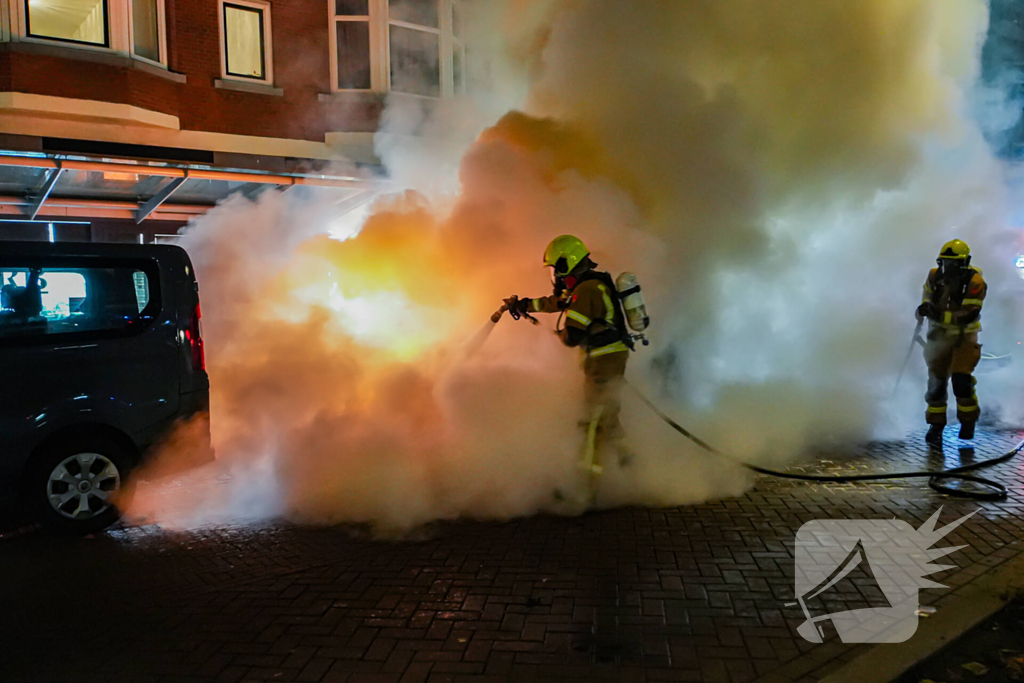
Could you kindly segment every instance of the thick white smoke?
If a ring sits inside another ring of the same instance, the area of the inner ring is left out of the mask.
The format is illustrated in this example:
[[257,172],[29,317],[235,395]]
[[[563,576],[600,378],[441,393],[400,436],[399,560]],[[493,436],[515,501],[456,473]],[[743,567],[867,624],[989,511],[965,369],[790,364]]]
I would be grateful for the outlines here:
[[602,141],[610,164],[645,209],[645,228],[663,238],[676,269],[670,291],[679,302],[673,333],[662,356],[676,374],[668,389],[692,405],[705,406],[721,426],[722,436],[744,450],[800,446],[805,438],[873,436],[893,412],[920,414],[920,372],[907,385],[914,397],[895,406],[883,404],[913,327],[911,312],[939,245],[957,235],[970,241],[993,282],[993,313],[1008,278],[1015,289],[1003,237],[1006,218],[1002,172],[968,112],[965,96],[975,82],[987,15],[984,1],[918,2],[675,3],[552,3],[556,18],[541,29],[547,35],[536,57],[539,76],[531,94],[532,110],[572,121]]
[[[1004,173],[969,112],[988,15],[983,0],[828,0],[663,2],[627,0],[506,0],[477,12],[473,54],[486,55],[488,91],[429,110],[396,96],[390,101],[378,147],[399,191],[379,200],[355,239],[329,240],[331,202],[316,198],[267,194],[255,203],[233,199],[197,221],[183,239],[201,278],[218,452],[240,485],[224,487],[218,504],[235,511],[244,492],[254,514],[288,514],[300,519],[369,521],[394,530],[461,515],[503,517],[559,508],[550,494],[575,482],[581,377],[574,354],[539,329],[503,320],[477,356],[462,353],[504,295],[545,295],[550,286],[538,262],[546,241],[562,232],[582,236],[603,269],[639,273],[653,318],[652,347],[634,354],[628,376],[718,446],[760,463],[788,461],[812,446],[901,434],[923,415],[923,366],[916,352],[899,396],[889,396],[910,338],[921,286],[942,242],[957,236],[970,241],[991,285],[982,341],[1007,352],[1019,329],[1013,303],[1020,294]],[[607,467],[600,504],[677,504],[737,493],[750,484],[739,469],[696,452],[634,402],[627,402],[624,421],[639,462],[629,470]],[[1011,392],[1020,372],[1011,367],[980,379],[982,409],[1009,422],[1024,417]]]

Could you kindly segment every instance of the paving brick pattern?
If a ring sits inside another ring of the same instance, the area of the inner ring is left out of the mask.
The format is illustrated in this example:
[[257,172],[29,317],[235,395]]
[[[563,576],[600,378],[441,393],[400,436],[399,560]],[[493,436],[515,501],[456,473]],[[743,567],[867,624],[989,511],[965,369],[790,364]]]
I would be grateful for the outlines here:
[[[803,641],[794,630],[804,617],[793,601],[793,538],[801,523],[816,518],[901,518],[917,526],[944,504],[943,522],[980,508],[978,513],[950,536],[949,544],[970,544],[948,560],[959,567],[934,577],[955,589],[1024,550],[1024,457],[986,471],[1010,487],[1008,502],[982,503],[939,496],[921,480],[835,485],[811,484],[764,478],[745,496],[683,508],[603,510],[575,518],[537,517],[502,523],[464,522],[438,525],[417,540],[376,542],[354,527],[306,528],[283,523],[228,526],[179,533],[152,526],[117,529],[90,539],[60,539],[29,532],[0,543],[0,681],[321,681],[325,683],[614,680],[625,681],[814,681],[864,650],[832,640],[820,646]],[[958,466],[962,457],[951,440],[945,462],[914,443],[873,445],[815,466],[816,472],[845,473]],[[872,604],[877,592],[856,581],[832,598],[829,609],[849,609]],[[979,438],[978,458],[1009,450],[1021,434],[987,432]],[[942,591],[925,591],[921,602],[941,606]]]

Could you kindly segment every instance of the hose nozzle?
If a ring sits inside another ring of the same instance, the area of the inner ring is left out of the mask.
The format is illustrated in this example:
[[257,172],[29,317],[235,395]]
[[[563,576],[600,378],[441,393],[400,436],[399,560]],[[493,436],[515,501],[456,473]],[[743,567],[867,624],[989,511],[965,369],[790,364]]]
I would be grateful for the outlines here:
[[540,324],[538,320],[525,311],[513,310],[510,309],[510,304],[514,305],[517,302],[516,297],[511,297],[505,301],[501,307],[491,316],[491,322],[497,324],[506,311],[510,311],[510,315],[516,320],[524,318],[531,322],[534,325]]

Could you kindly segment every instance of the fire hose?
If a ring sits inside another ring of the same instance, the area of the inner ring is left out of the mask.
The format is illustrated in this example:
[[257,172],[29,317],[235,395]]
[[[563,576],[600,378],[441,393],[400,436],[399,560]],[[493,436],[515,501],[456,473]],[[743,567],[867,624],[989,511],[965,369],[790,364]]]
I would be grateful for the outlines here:
[[[1008,494],[1006,486],[994,480],[967,473],[1007,462],[1024,450],[1024,438],[1009,451],[1002,455],[975,463],[945,470],[929,470],[858,475],[843,475],[835,476],[799,474],[775,471],[747,463],[716,449],[680,425],[631,384],[627,384],[640,400],[668,425],[683,436],[707,452],[728,459],[753,472],[778,478],[819,483],[847,483],[928,477],[931,488],[942,494],[982,501],[1001,501],[1006,499]],[[973,491],[945,485],[946,480],[959,480],[973,483],[990,489],[990,491]]]
[[[755,473],[778,478],[817,483],[849,483],[919,478],[928,478],[930,487],[941,494],[981,501],[1005,501],[1009,493],[1005,485],[992,479],[969,473],[1002,464],[1016,457],[1024,448],[1024,439],[1020,440],[1012,449],[1001,455],[974,463],[944,470],[928,470],[855,475],[819,475],[782,472],[753,465],[721,451],[707,443],[675,421],[637,388],[626,382],[635,395],[666,424],[706,452],[729,460]],[[975,491],[956,487],[946,484],[952,480],[968,482],[990,489],[987,491]],[[506,303],[491,318],[491,322],[496,324],[508,308]],[[914,333],[910,349],[919,341],[920,323]],[[539,322],[527,313],[522,314],[535,325]]]

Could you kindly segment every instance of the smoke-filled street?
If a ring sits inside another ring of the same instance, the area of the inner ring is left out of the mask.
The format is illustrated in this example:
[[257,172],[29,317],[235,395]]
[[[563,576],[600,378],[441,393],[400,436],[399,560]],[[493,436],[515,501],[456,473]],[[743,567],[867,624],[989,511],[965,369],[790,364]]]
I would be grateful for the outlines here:
[[[561,681],[916,682],[942,647],[999,620],[1024,590],[1024,10],[1018,0],[78,0],[0,0],[0,681],[303,681],[327,683]],[[979,651],[942,674],[944,683],[1024,681],[1024,650]]]
[[[635,388],[717,448],[747,463],[772,468],[840,443],[903,438],[927,419],[1018,427],[1024,417],[1019,364],[1021,272],[1014,167],[996,145],[1016,124],[1009,62],[982,58],[1008,42],[982,0],[841,3],[764,4],[753,17],[744,2],[651,3],[508,0],[480,5],[470,21],[489,66],[486,90],[428,108],[403,97],[389,98],[373,143],[386,177],[370,179],[365,168],[339,163],[334,173],[364,183],[370,195],[357,208],[337,189],[301,186],[232,195],[181,228],[175,241],[191,258],[201,297],[204,370],[209,375],[210,435],[227,487],[184,503],[137,495],[127,514],[182,527],[244,517],[310,523],[361,523],[384,537],[453,518],[494,520],[592,507],[675,506],[737,495],[751,486],[750,474],[728,460],[709,460],[636,399]],[[626,322],[624,273],[639,283],[639,322]],[[177,464],[188,433],[150,455],[157,466]],[[942,260],[942,283],[928,279]]]
[[[175,531],[154,526],[125,526],[85,539],[53,539],[33,532],[4,537],[0,544],[4,618],[0,642],[4,681],[322,681],[326,682],[499,681],[811,681],[838,669],[867,648],[833,641],[816,647],[795,634],[803,615],[793,602],[793,538],[800,524],[815,518],[901,518],[917,526],[943,504],[943,524],[979,507],[980,511],[940,545],[969,545],[948,558],[953,568],[931,577],[950,589],[922,591],[921,606],[938,608],[931,620],[964,611],[961,595],[982,577],[1024,553],[1020,461],[991,470],[1013,491],[1006,503],[980,504],[940,497],[921,482],[828,487],[761,479],[747,495],[699,505],[657,509],[627,508],[568,518],[542,516],[510,522],[458,522],[435,525],[402,540],[374,541],[361,526],[304,527],[283,523],[237,524]],[[916,446],[890,442],[847,457],[827,457],[822,472],[841,473],[942,466],[942,460]],[[826,598],[831,612],[879,604],[880,592],[861,579]],[[1017,439],[1018,433],[986,433],[979,440],[977,458],[1007,450]],[[972,457],[948,445],[945,465],[956,466]]]

